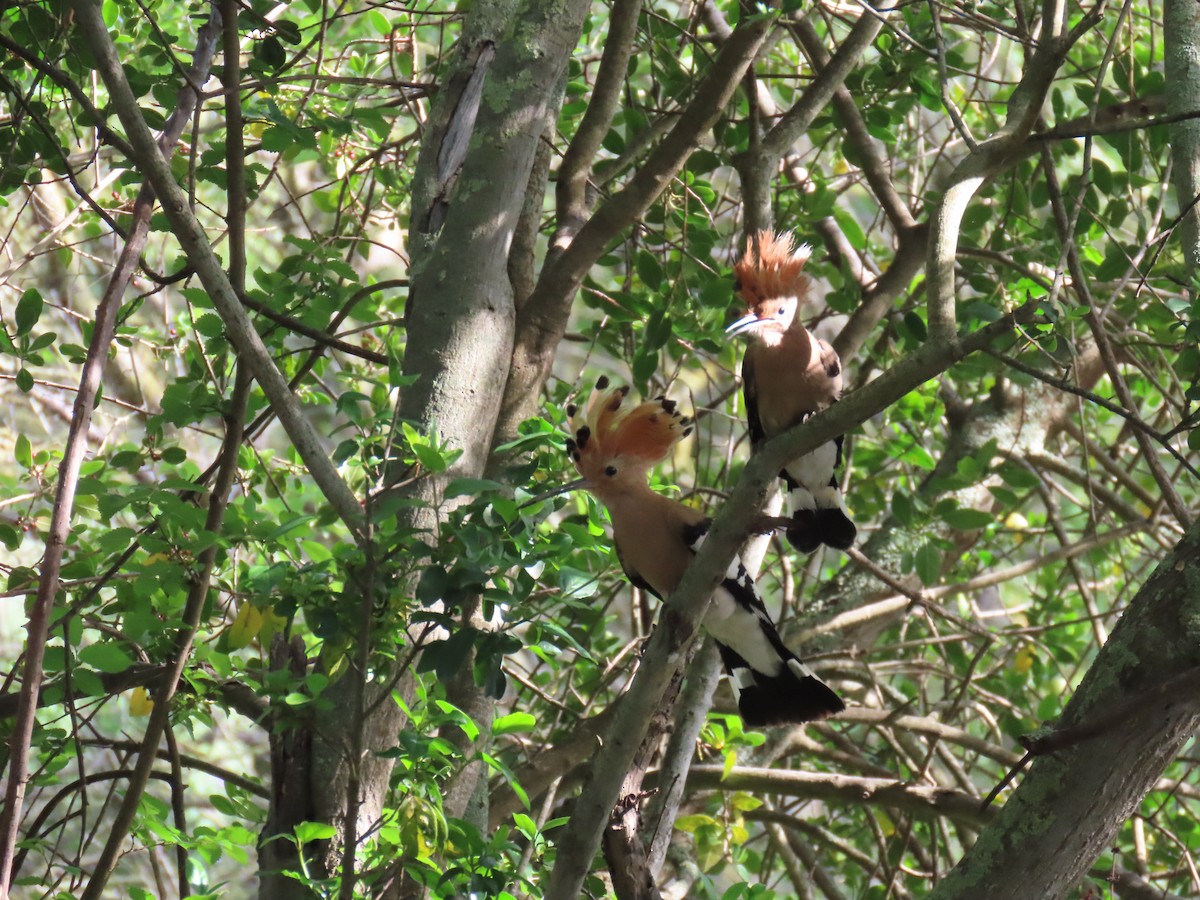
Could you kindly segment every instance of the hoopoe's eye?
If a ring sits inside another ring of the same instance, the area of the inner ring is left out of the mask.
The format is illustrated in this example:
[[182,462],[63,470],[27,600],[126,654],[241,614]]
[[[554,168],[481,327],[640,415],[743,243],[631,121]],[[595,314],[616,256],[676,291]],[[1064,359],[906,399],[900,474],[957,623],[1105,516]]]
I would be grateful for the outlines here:
[[617,467],[609,465],[605,470],[605,474],[610,477],[615,476],[618,472]]
[[785,307],[781,306],[777,310],[775,314],[777,318],[778,317],[782,318],[785,314]]

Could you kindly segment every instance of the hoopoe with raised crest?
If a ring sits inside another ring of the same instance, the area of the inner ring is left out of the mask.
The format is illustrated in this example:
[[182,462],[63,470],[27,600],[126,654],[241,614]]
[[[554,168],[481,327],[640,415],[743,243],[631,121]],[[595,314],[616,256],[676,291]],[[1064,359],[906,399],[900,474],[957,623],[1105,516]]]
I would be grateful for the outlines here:
[[[840,358],[831,346],[808,331],[799,317],[799,306],[809,289],[809,278],[802,272],[810,253],[806,244],[795,250],[792,236],[763,230],[753,238],[735,268],[736,288],[746,304],[746,313],[726,329],[726,335],[746,335],[750,340],[742,362],[743,393],[752,448],[830,406],[840,398],[843,382]],[[840,437],[789,463],[779,474],[787,486],[791,523],[786,532],[789,542],[801,553],[810,553],[823,543],[842,550],[851,547],[858,531],[845,510],[837,477],[842,455],[842,441]]]
[[[691,559],[703,541],[711,523],[702,512],[651,490],[647,478],[649,469],[664,458],[678,441],[692,432],[691,420],[680,415],[675,402],[662,397],[623,409],[629,388],[608,389],[608,378],[601,378],[582,416],[576,406],[567,407],[573,435],[566,447],[581,477],[581,484],[604,504],[609,513],[618,560],[631,583],[664,600],[676,589]],[[763,726],[805,722],[822,718],[845,709],[842,700],[784,645],[753,581],[739,559],[732,562],[701,625],[717,640],[721,658],[733,681],[740,715],[748,726]]]

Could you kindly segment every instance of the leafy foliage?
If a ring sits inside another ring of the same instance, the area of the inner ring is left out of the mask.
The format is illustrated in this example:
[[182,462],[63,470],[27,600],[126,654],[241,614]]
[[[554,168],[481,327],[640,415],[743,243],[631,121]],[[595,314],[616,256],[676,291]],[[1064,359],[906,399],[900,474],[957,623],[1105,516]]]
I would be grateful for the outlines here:
[[[337,839],[342,823],[303,820],[270,835],[271,745],[288,729],[319,726],[342,701],[330,686],[353,673],[403,711],[404,725],[377,757],[391,762],[381,817],[360,838],[355,895],[375,895],[393,877],[432,896],[540,896],[582,767],[596,747],[591,725],[622,693],[654,617],[653,601],[629,588],[607,546],[604,510],[583,495],[542,496],[574,475],[562,451],[563,407],[597,374],[612,374],[648,397],[665,392],[697,410],[701,432],[655,475],[655,488],[714,510],[749,454],[735,377],[741,349],[721,336],[733,305],[730,264],[746,224],[739,166],[781,114],[805,98],[816,68],[797,30],[804,25],[831,52],[861,20],[853,4],[783,4],[776,33],[743,90],[669,185],[587,272],[537,414],[492,452],[489,471],[461,475],[462,448],[395,411],[415,380],[403,373],[417,162],[477,10],[252,2],[238,5],[245,183],[228,184],[228,103],[212,89],[171,166],[225,262],[229,191],[245,192],[248,274],[244,300],[268,349],[372,523],[370,544],[357,545],[311,478],[259,389],[252,388],[229,508],[218,533],[205,525],[221,438],[237,384],[227,327],[159,214],[108,355],[53,609],[18,878],[24,896],[65,896],[84,885],[154,690],[176,655],[183,612],[206,549],[217,551],[195,641],[173,706],[166,755],[136,812],[134,844],[110,884],[133,898],[185,876],[191,896],[249,897],[255,854],[268,839],[294,844],[304,866],[289,875],[318,896],[337,896],[343,872],[318,870],[312,848]],[[976,194],[961,223],[957,328],[967,334],[1031,297],[1045,314],[993,354],[976,354],[867,422],[847,439],[848,501],[887,584],[832,553],[801,561],[773,541],[760,580],[792,643],[859,708],[844,720],[785,736],[745,733],[722,687],[695,748],[698,761],[891,779],[983,797],[1016,761],[1016,739],[1053,721],[1144,577],[1182,530],[1163,493],[1169,484],[1195,516],[1200,306],[1178,242],[1167,125],[1150,123],[1164,96],[1159,3],[1104,19],[1072,46],[1049,91],[1040,136]],[[94,314],[143,179],[105,135],[118,122],[64,2],[21,3],[0,11],[6,54],[0,65],[0,387],[8,413],[0,430],[0,569],[9,603],[2,624],[7,700],[20,690],[21,605],[35,595],[78,374],[94,337]],[[833,338],[879,297],[882,272],[926,251],[920,235],[957,160],[1001,126],[1036,30],[1031,4],[904,4],[844,81],[858,121],[834,103],[816,115],[771,181],[774,220],[815,245],[808,319]],[[682,798],[666,873],[694,897],[791,897],[824,876],[855,897],[916,896],[960,857],[976,826],[949,816],[781,788],[768,794],[690,788]],[[739,26],[757,10],[720,3],[644,7],[616,109],[589,172],[597,206],[615,202],[714,64],[717,19]],[[147,123],[159,128],[173,109],[205,3],[104,1],[103,14]],[[1200,848],[1194,751],[1173,760],[1096,874],[1137,868],[1167,892],[1195,893],[1187,863]],[[844,353],[850,390],[867,383],[929,340],[924,277],[919,273],[884,296],[866,335]],[[555,167],[592,105],[611,9],[594,5],[573,53],[550,143]],[[483,769],[496,816],[446,812],[446,792],[474,764]],[[495,703],[485,720],[455,704],[456,684]],[[528,236],[540,268],[556,222],[547,215]],[[289,640],[307,659],[301,672],[279,661]],[[918,600],[902,614],[880,602],[902,590]],[[1116,349],[1115,370],[1099,360],[1096,331]],[[881,195],[885,186],[913,220],[905,226]],[[1079,272],[1066,273],[1067,248],[1078,250]]]

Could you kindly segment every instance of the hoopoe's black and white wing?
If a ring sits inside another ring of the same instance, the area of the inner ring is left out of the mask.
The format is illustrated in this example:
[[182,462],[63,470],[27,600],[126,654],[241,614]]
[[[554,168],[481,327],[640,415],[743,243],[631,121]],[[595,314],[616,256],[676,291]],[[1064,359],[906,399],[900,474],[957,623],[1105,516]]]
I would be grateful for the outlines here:
[[[717,589],[703,626],[717,641],[722,660],[731,677],[737,697],[739,712],[746,724],[754,727],[806,722],[826,717],[844,709],[844,701],[784,645],[751,577],[739,560],[735,559]],[[685,529],[684,539],[693,553],[699,548],[710,524],[706,521]]]

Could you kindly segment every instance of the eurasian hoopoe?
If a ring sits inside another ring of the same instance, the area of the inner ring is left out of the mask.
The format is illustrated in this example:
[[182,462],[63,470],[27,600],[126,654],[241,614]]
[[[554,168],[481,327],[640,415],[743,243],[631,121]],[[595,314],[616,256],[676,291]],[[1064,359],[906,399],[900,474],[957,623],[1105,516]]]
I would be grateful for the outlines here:
[[[582,417],[574,405],[568,408],[574,438],[567,440],[568,451],[582,477],[582,485],[606,505],[609,512],[618,559],[631,583],[661,599],[671,596],[710,527],[710,520],[698,510],[654,492],[647,483],[648,470],[665,457],[674,445],[691,432],[691,420],[680,415],[675,402],[661,397],[622,411],[628,387],[608,390],[608,379],[601,377]],[[735,685],[739,711],[747,725],[760,726],[811,721],[840,711],[845,707],[838,695],[820,680],[783,643],[742,561],[735,559],[717,590],[702,626],[717,640],[721,657]]]
[[[728,335],[747,334],[751,339],[742,363],[743,391],[752,447],[801,422],[840,399],[842,388],[841,360],[830,344],[811,335],[798,316],[798,308],[810,285],[802,270],[810,255],[806,245],[794,250],[791,236],[763,230],[753,239],[735,268],[736,286],[747,306],[747,313],[726,329]],[[790,462],[779,475],[787,484],[792,523],[786,532],[789,541],[799,552],[810,553],[823,543],[839,549],[848,549],[855,540],[857,530],[845,511],[836,473],[841,463],[842,437]]]

